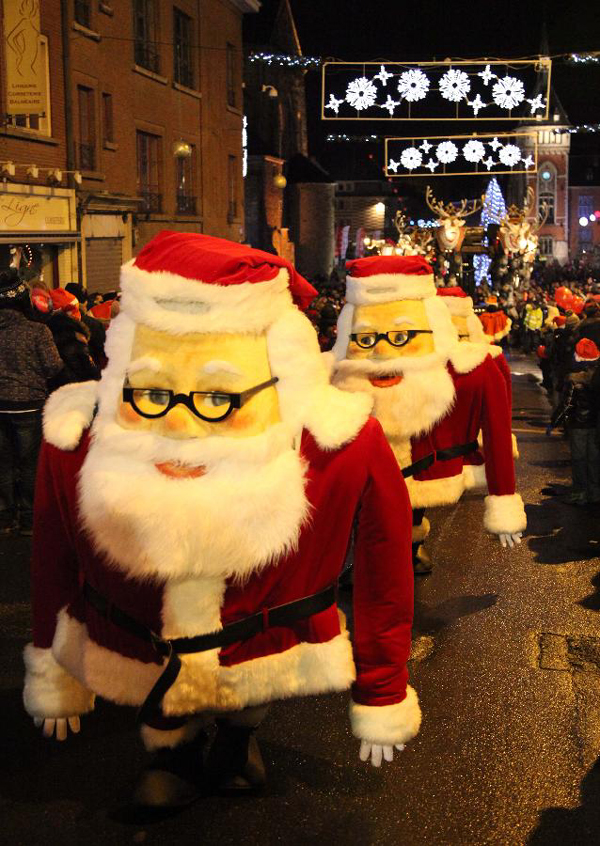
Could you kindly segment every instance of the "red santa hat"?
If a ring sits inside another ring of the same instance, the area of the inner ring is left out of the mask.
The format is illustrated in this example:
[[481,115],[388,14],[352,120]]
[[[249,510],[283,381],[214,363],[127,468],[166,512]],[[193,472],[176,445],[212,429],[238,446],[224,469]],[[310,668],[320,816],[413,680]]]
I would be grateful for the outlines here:
[[135,322],[174,334],[197,332],[262,332],[283,313],[295,305],[305,309],[318,292],[284,259],[245,245],[203,234],[162,231],[143,248],[136,258],[124,265],[121,272],[122,308]]
[[583,338],[575,345],[575,359],[579,362],[588,362],[597,361],[600,357],[600,351],[594,341],[588,338]]
[[482,326],[474,311],[473,302],[472,298],[459,286],[454,286],[450,287],[441,287],[437,289],[437,295],[442,298],[449,311],[452,316],[458,316],[466,318],[467,327],[469,335],[469,341],[477,343],[481,343],[487,341]]
[[347,262],[348,275],[346,281],[346,304],[342,310],[338,321],[337,340],[332,352],[337,360],[346,358],[347,347],[352,327],[355,306],[372,305],[405,300],[421,300],[424,304],[428,320],[432,330],[436,352],[446,356],[456,341],[456,334],[447,309],[437,297],[432,268],[422,256],[389,256],[379,255]]

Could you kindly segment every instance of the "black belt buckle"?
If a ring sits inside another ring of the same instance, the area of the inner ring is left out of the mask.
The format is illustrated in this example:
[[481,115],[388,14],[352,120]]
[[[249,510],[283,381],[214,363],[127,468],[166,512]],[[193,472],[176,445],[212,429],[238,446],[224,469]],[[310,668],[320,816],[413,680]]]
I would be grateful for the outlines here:
[[172,651],[172,646],[171,642],[162,638],[150,629],[149,632],[149,639],[152,646],[156,653],[163,657],[168,657]]

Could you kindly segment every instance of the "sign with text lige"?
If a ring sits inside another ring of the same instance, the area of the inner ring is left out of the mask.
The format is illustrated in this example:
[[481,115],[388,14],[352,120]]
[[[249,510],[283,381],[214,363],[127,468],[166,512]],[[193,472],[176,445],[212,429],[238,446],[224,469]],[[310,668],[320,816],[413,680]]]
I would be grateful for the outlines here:
[[0,231],[23,232],[64,232],[70,229],[70,215],[69,200],[64,197],[34,195],[4,194],[0,193]]

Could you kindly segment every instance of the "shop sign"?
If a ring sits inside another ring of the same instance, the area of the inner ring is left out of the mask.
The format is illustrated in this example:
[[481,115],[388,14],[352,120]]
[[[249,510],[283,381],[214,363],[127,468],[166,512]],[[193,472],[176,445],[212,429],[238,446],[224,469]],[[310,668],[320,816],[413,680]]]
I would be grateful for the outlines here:
[[40,46],[40,19],[39,0],[4,0],[4,52],[6,59],[6,73],[7,113],[11,115],[18,114],[44,114],[46,110],[46,91],[45,64]]
[[62,197],[33,195],[5,194],[0,193],[0,231],[21,232],[65,232],[71,230],[68,198]]

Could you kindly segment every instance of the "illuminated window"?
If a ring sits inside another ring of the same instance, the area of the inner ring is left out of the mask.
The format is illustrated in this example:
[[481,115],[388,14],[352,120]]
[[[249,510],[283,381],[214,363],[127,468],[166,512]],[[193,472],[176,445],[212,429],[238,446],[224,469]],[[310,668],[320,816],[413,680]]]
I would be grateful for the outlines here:
[[42,67],[44,69],[46,90],[46,111],[44,115],[32,114],[27,114],[9,115],[7,118],[8,125],[28,130],[42,135],[51,136],[51,103],[50,99],[49,74],[48,41],[45,36],[40,36],[40,47]]

